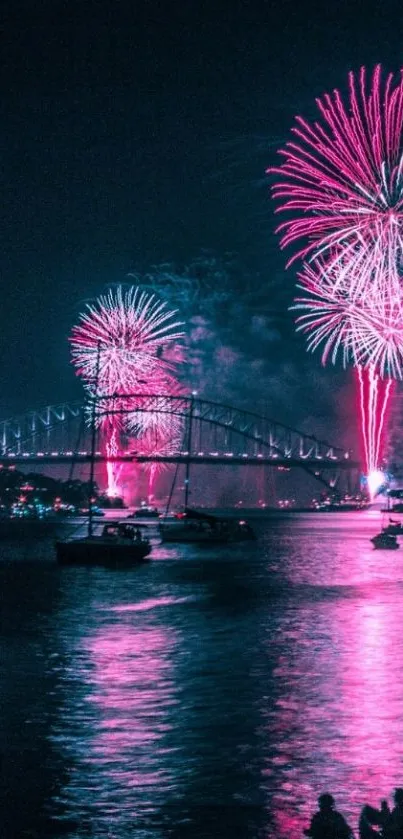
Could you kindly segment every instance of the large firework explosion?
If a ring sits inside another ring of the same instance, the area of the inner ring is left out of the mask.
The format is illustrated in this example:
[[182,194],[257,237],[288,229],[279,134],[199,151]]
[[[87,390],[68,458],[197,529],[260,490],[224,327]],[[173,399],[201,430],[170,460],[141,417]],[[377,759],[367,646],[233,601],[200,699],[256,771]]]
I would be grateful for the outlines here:
[[[125,291],[119,287],[99,297],[95,304],[89,304],[71,333],[72,359],[78,374],[82,377],[89,390],[93,390],[97,372],[98,347],[99,349],[98,396],[103,397],[97,419],[104,432],[106,453],[110,456],[118,454],[120,444],[120,435],[123,431],[140,438],[151,430],[165,439],[175,436],[177,422],[170,415],[148,412],[135,413],[135,394],[176,394],[178,387],[176,376],[182,353],[178,349],[183,333],[180,329],[182,325],[176,318],[176,312],[168,309],[165,302],[159,301],[156,297],[133,287]],[[108,483],[108,494],[113,495],[118,494],[120,467],[110,461],[107,465]]]
[[135,392],[139,385],[174,367],[173,362],[165,360],[163,353],[168,347],[183,337],[182,324],[175,319],[176,312],[167,309],[166,303],[160,301],[153,295],[132,287],[126,291],[120,286],[115,290],[111,290],[106,294],[99,297],[95,304],[87,304],[87,311],[80,315],[80,324],[73,328],[70,340],[72,348],[72,358],[78,373],[89,385],[95,381],[98,344],[101,348],[99,382],[99,393],[122,395]]
[[310,350],[322,346],[322,361],[342,353],[344,362],[351,359],[359,369],[360,408],[367,472],[377,469],[381,455],[381,435],[392,384],[382,385],[380,377],[402,377],[402,357],[403,345],[401,334],[403,301],[401,280],[403,253],[403,70],[397,84],[390,73],[383,82],[379,64],[372,74],[371,82],[368,86],[364,67],[357,76],[349,73],[349,95],[346,107],[338,90],[317,100],[321,119],[311,124],[299,116],[293,129],[296,140],[288,143],[280,153],[284,159],[281,165],[270,170],[278,177],[272,191],[274,197],[282,202],[277,211],[288,212],[291,216],[278,226],[282,247],[302,243],[288,264],[299,258],[311,257],[299,278],[305,296],[296,300],[296,308],[305,311],[298,319],[298,328],[308,334]]
[[365,248],[369,260],[378,259],[380,252],[389,255],[400,264],[402,257],[403,201],[403,69],[397,84],[390,73],[383,84],[380,64],[373,71],[371,83],[368,88],[365,68],[361,69],[358,79],[353,73],[349,73],[349,95],[346,107],[338,89],[316,100],[321,119],[311,124],[299,116],[292,130],[297,140],[288,143],[280,152],[284,160],[281,166],[268,170],[279,176],[273,188],[273,197],[282,201],[277,212],[289,211],[292,217],[278,225],[282,248],[303,238],[302,248],[290,260],[329,251],[336,247],[348,247],[358,242]]

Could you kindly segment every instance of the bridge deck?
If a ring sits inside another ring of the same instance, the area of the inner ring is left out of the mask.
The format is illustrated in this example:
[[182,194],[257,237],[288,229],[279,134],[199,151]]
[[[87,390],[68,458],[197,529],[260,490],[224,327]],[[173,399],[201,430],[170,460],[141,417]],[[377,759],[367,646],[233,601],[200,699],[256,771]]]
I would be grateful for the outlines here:
[[[107,457],[99,452],[95,457],[95,463],[113,462],[118,463],[151,463],[215,465],[247,465],[260,466],[265,465],[280,468],[306,467],[320,469],[334,468],[351,470],[360,468],[359,462],[354,461],[347,457],[341,458],[312,457],[312,455],[293,457],[284,457],[275,454],[266,455],[210,454],[194,454],[190,456],[184,454],[152,456],[129,454]],[[51,453],[36,454],[24,452],[19,454],[10,454],[0,457],[0,465],[4,467],[13,464],[25,465],[54,464],[89,463],[90,459],[90,452],[83,452],[75,454]]]

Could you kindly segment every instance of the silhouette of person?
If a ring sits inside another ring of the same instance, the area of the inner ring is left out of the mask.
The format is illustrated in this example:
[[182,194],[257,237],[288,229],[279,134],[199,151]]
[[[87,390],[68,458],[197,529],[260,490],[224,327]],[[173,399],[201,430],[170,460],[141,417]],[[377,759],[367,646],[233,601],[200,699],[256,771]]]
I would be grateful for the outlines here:
[[314,839],[350,839],[353,835],[352,831],[344,818],[339,812],[334,809],[335,802],[333,796],[328,793],[320,794],[318,799],[319,809],[312,817],[310,827],[304,830],[305,835],[312,837]]
[[[380,833],[380,829],[385,823],[390,814],[390,812],[386,801],[381,801],[381,811],[368,805],[364,805],[360,815],[359,824],[359,835],[360,839],[376,839],[376,837],[380,837],[384,833]],[[378,831],[374,826],[380,827]]]
[[383,836],[387,839],[403,839],[403,788],[396,788],[394,794],[394,801],[395,805],[391,812],[385,812],[383,830]]

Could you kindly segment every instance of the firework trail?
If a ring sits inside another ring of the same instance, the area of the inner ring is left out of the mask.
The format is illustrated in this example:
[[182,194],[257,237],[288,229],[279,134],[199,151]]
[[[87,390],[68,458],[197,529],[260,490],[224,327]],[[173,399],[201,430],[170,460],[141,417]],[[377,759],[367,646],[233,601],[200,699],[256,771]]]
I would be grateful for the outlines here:
[[[165,302],[160,302],[156,297],[133,287],[126,291],[119,287],[99,297],[95,304],[87,304],[87,311],[80,315],[80,323],[73,328],[70,340],[72,348],[72,361],[90,391],[94,385],[96,370],[98,345],[101,349],[98,383],[98,395],[106,398],[102,400],[98,420],[106,439],[105,448],[108,455],[115,455],[119,452],[120,433],[127,430],[139,436],[151,428],[165,432],[169,420],[166,416],[148,413],[137,414],[135,429],[127,418],[134,405],[133,394],[148,393],[169,393],[177,387],[175,376],[181,357],[178,347],[184,333],[178,329],[183,325],[175,319],[176,312],[168,310]],[[108,494],[117,495],[120,472],[119,465],[109,462],[107,466],[108,480]]]
[[[132,402],[131,407],[132,411],[127,415],[127,425],[128,433],[137,435],[136,450],[139,454],[150,456],[155,455],[159,456],[176,454],[181,451],[184,431],[184,419],[181,413],[181,406],[179,402],[177,412],[173,412],[172,406],[163,394],[167,394],[171,397],[187,396],[187,391],[172,375],[168,375],[164,382],[164,386],[156,389],[154,394],[152,385],[145,396],[140,394]],[[144,471],[148,473],[148,503],[151,503],[154,495],[156,477],[168,468],[169,464],[151,461],[143,465]],[[151,395],[152,410],[147,410],[147,404]]]
[[277,227],[282,246],[296,245],[296,251],[288,264],[299,258],[311,258],[298,279],[305,296],[296,298],[294,308],[303,312],[297,319],[297,329],[308,335],[308,349],[322,348],[322,361],[342,355],[344,365],[351,360],[357,367],[363,444],[368,472],[378,469],[387,407],[393,386],[392,380],[384,377],[402,378],[403,330],[401,278],[403,255],[403,70],[397,82],[390,73],[382,83],[381,68],[378,64],[368,85],[365,67],[357,75],[349,73],[349,93],[346,105],[337,90],[317,100],[319,119],[311,124],[298,116],[293,130],[295,138],[279,151],[284,160],[281,165],[270,170],[277,177],[272,196],[281,203],[276,212],[287,212],[290,216]]
[[358,365],[357,370],[361,423],[361,437],[363,442],[364,454],[369,491],[371,496],[375,495],[380,483],[384,483],[383,476],[379,469],[382,455],[383,433],[387,412],[394,385],[393,379],[385,379],[380,377],[373,365],[366,369]]
[[[112,461],[107,461],[106,465],[107,475],[107,493],[109,497],[114,498],[119,496],[119,480],[121,476],[121,464]],[[108,457],[116,456],[119,452],[119,446],[117,436],[117,428],[112,426],[107,440],[105,446],[106,453]]]
[[[139,440],[138,453],[147,456],[161,456],[176,455],[182,450],[183,434],[183,423],[177,418],[177,423],[172,425],[168,433],[164,435],[163,433],[156,434],[152,430],[148,432]],[[152,503],[154,496],[156,477],[168,468],[168,464],[161,462],[155,462],[151,461],[143,465],[148,475],[148,504]]]

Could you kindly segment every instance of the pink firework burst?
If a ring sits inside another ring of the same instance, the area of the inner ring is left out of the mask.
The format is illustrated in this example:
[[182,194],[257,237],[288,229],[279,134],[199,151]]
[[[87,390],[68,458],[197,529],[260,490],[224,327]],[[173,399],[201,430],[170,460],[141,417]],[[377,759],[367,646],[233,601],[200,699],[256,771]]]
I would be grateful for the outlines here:
[[282,247],[304,240],[302,247],[291,259],[289,264],[299,257],[313,256],[337,246],[350,247],[358,243],[364,248],[368,260],[372,263],[380,249],[401,261],[403,213],[403,69],[397,82],[389,73],[383,82],[379,64],[374,70],[369,85],[364,67],[358,75],[349,73],[349,94],[346,105],[338,89],[317,99],[320,119],[312,124],[297,116],[293,132],[296,139],[287,143],[280,153],[284,163],[268,170],[278,178],[273,187],[273,197],[281,202],[276,212],[289,212],[292,216],[278,226]]
[[297,329],[308,336],[308,349],[313,351],[321,347],[323,365],[330,358],[334,364],[337,356],[341,355],[345,366],[350,361],[361,366],[373,366],[381,376],[403,377],[403,293],[396,270],[385,274],[381,271],[376,272],[365,285],[351,283],[351,273],[344,268],[343,261],[334,262],[330,270],[319,260],[313,265],[305,264],[304,269],[299,275],[299,288],[303,290],[306,296],[296,298],[293,309],[304,312],[297,317]]
[[78,373],[90,386],[95,380],[98,344],[101,349],[99,383],[99,394],[114,394],[120,396],[133,392],[175,368],[176,360],[164,358],[164,353],[184,335],[179,328],[183,325],[175,319],[176,312],[167,309],[166,304],[155,297],[133,287],[126,291],[119,287],[99,297],[95,304],[88,304],[86,312],[81,315],[79,325],[73,328],[70,340],[72,348],[72,359]]

